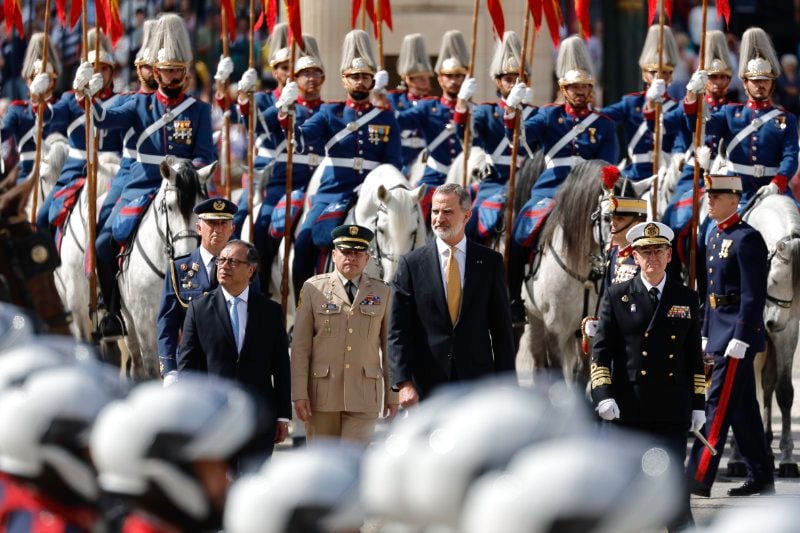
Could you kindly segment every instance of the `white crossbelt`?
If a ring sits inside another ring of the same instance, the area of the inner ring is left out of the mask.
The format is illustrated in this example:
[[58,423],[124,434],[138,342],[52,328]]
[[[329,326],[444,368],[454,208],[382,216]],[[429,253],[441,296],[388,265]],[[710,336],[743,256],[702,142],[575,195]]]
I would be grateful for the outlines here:
[[328,166],[358,170],[372,170],[381,164],[376,161],[366,160],[362,158],[349,158],[325,157],[322,161],[322,166]]
[[446,165],[434,159],[432,156],[428,155],[426,163],[426,166],[440,173],[444,174],[448,174],[450,169],[450,165]]
[[743,129],[731,140],[726,149],[726,154],[729,160],[734,149],[746,138],[750,135],[755,132],[772,119],[784,113],[779,109],[774,109],[762,116],[752,120],[748,126]]
[[[489,157],[494,165],[501,164],[510,166],[511,162],[511,157],[502,155],[510,145],[509,141],[507,137],[503,137],[503,138]],[[536,108],[529,106],[522,111],[522,124]]]
[[[120,95],[114,95],[114,96],[104,101],[99,104],[102,110],[102,114],[98,115],[93,109],[93,118],[101,120],[105,118],[105,111],[116,103]],[[70,136],[77,127],[84,126],[86,121],[85,114],[76,118],[67,128],[67,136]],[[92,129],[96,132],[96,127]]]
[[158,165],[166,158],[171,158],[175,163],[186,162],[190,162],[193,160],[186,158],[182,158],[170,155],[154,155],[138,153],[137,157],[137,161],[143,164],[147,164]]
[[401,146],[408,148],[412,148],[416,149],[425,147],[425,142],[423,138],[419,137],[408,137],[401,139]]
[[267,158],[274,159],[275,157],[275,152],[273,149],[269,148],[261,147],[262,148],[258,148],[256,152],[257,156]]
[[545,156],[546,167],[550,169],[561,166],[576,164],[574,158],[580,160],[584,159],[579,156],[574,156],[557,158],[553,157],[565,146],[583,132],[595,121],[601,117],[598,113],[592,112],[580,122],[572,127],[568,133],[549,149]]
[[34,120],[34,126],[19,138],[18,148],[22,148],[28,141],[32,139],[34,135],[37,130],[37,120]]
[[335,145],[351,134],[358,130],[362,126],[367,123],[383,111],[383,109],[375,107],[356,121],[347,125],[346,127],[338,132],[326,143],[325,148],[326,153]]
[[648,151],[647,153],[635,154],[630,156],[631,164],[649,163],[653,163],[653,153]]
[[179,105],[173,110],[165,114],[158,120],[145,129],[143,133],[139,137],[136,144],[136,150],[139,151],[142,144],[154,133],[164,127],[171,122],[197,101],[192,97],[188,97]]
[[128,142],[135,132],[133,128],[129,128],[125,135],[123,139],[123,158],[136,159],[137,155],[137,151],[134,149],[132,149],[127,146]]
[[547,168],[551,169],[557,167],[568,166],[572,167],[586,160],[580,156],[568,156],[566,157],[548,159],[547,164]]
[[[637,129],[627,147],[628,155],[632,162],[635,156],[633,151],[640,141],[648,129],[647,119],[643,121]],[[676,101],[670,100],[662,104],[662,113],[669,111],[676,105]]]
[[19,153],[20,162],[21,161],[27,161],[35,159],[36,151],[25,151],[27,152],[23,152]]

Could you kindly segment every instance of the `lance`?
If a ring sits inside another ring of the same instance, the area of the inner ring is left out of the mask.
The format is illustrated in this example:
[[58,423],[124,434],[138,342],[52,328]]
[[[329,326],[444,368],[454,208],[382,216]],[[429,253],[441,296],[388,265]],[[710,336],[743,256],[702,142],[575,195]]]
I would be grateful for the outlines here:
[[[230,141],[230,110],[227,104],[223,114],[223,147],[225,154],[223,177],[225,184],[225,197],[231,200],[231,164]],[[223,57],[229,57],[227,10],[223,7],[221,11],[222,37]],[[227,102],[227,82],[226,85],[226,98],[222,101]],[[251,106],[255,103],[251,101]]]
[[[88,142],[86,146],[87,157],[86,162],[87,179],[86,183],[88,196],[88,240],[86,248],[87,260],[87,268],[89,279],[89,307],[90,315],[96,319],[97,303],[96,251],[95,241],[96,237],[97,209],[97,190],[98,152],[99,146],[97,134],[94,130],[93,119],[91,112],[91,97],[87,96],[84,99],[84,110],[87,115],[86,124]],[[100,25],[98,20],[95,37],[95,51],[94,72],[99,72],[100,43],[102,36]]]
[[[284,254],[282,266],[281,289],[281,302],[285,324],[288,311],[289,277],[289,260],[291,245],[291,220],[293,177],[293,158],[294,146],[293,142],[294,130],[294,104],[288,113],[286,135],[286,148],[287,152],[286,171],[284,232]],[[294,33],[289,30],[288,35],[290,52],[289,63],[289,80],[294,81],[295,77],[294,72],[296,45]],[[284,0],[287,14],[291,12],[289,8],[289,0]]]
[[[695,160],[693,176],[692,212],[690,238],[689,269],[689,287],[694,289],[696,281],[696,272],[697,238],[699,211],[699,190],[700,166],[697,159],[697,151],[704,143],[704,98],[702,94],[697,100],[697,109],[694,145]],[[707,17],[707,0],[702,0],[702,24],[699,63],[699,70],[705,70],[706,31]]]
[[[515,112],[514,119],[511,158],[509,173],[508,188],[505,217],[505,237],[504,264],[506,276],[508,276],[513,224],[513,212],[515,197],[516,170],[517,164],[520,135],[520,127],[523,108],[521,107]],[[531,15],[530,10],[526,8],[526,12],[524,21],[521,56],[521,62],[519,67],[518,80],[524,80],[527,85],[528,82],[525,70],[527,55],[529,28]]]
[[[655,107],[655,125],[653,155],[653,173],[656,177],[651,188],[651,216],[652,220],[656,220],[658,211],[658,182],[659,164],[662,134],[661,121],[662,106],[661,102],[656,102]],[[664,9],[664,0],[659,0],[658,6],[659,14],[658,63],[658,72],[655,79],[661,78],[663,68],[663,41],[665,20]]]
[[[469,162],[470,148],[472,140],[471,121],[471,113],[469,103],[467,103],[466,119],[463,137],[463,161],[461,185],[466,188],[467,184],[468,166]],[[477,23],[480,0],[474,0],[472,22],[471,43],[469,65],[467,78],[472,78],[474,75],[474,69],[477,35]]]
[[360,25],[362,30],[366,30],[366,17],[367,19],[366,2],[369,1],[373,1],[371,0],[361,0],[360,11]]
[[378,59],[379,63],[378,67],[379,71],[384,69],[383,37],[382,27],[383,25],[382,17],[381,0],[377,0],[375,4],[376,14],[376,21],[378,53]]
[[[254,142],[255,132],[256,110],[255,94],[253,90],[248,93],[250,105],[249,109],[248,132],[248,205],[249,221],[250,241],[255,244],[254,225],[254,214],[253,210],[254,202],[254,193],[255,189],[254,182],[255,178],[254,173]],[[254,0],[250,0],[249,25],[249,69],[254,68],[254,27],[255,9]]]
[[[41,152],[43,141],[43,132],[44,110],[47,104],[46,99],[42,98],[38,103],[37,109],[36,126],[36,148],[34,165],[32,173],[30,177],[33,181],[33,200],[31,214],[31,223],[35,224],[38,207],[38,201],[40,177]],[[43,42],[42,61],[42,73],[47,73],[47,66],[49,42],[50,0],[45,0],[45,7],[44,34]]]

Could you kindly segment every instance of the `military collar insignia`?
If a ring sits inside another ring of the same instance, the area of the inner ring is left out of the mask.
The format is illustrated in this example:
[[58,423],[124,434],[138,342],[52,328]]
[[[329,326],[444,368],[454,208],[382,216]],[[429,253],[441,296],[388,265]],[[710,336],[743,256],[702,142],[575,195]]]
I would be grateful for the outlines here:
[[763,110],[768,109],[772,107],[772,103],[769,99],[761,101],[755,101],[749,98],[746,104],[748,109],[755,110]]
[[725,230],[737,224],[740,220],[738,212],[734,212],[729,218],[717,224],[717,227],[719,231]]

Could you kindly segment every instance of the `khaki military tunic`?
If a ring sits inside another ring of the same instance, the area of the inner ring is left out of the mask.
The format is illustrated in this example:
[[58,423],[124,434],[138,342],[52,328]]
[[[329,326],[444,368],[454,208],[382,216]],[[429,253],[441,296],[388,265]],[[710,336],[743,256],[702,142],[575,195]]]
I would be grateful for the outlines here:
[[291,353],[292,401],[310,399],[312,411],[328,412],[341,411],[378,414],[383,408],[385,395],[389,403],[398,403],[397,393],[391,391],[387,361],[387,337],[391,291],[389,286],[382,281],[363,275],[351,305],[339,275],[334,272],[316,276],[305,282],[296,314]]

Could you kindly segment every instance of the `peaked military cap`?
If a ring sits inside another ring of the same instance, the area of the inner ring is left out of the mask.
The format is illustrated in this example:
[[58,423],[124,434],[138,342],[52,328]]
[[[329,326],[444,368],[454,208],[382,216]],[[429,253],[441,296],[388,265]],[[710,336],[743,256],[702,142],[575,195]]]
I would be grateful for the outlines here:
[[344,250],[356,250],[363,251],[368,249],[370,241],[373,239],[374,235],[372,231],[362,226],[354,225],[341,225],[333,229],[331,233],[334,246],[339,249]]
[[706,174],[705,179],[705,189],[707,193],[724,193],[741,194],[743,190],[741,178],[739,176],[719,175]]
[[658,245],[670,245],[674,236],[673,230],[663,223],[657,222],[644,222],[636,225],[627,232],[626,237],[634,248]]
[[194,212],[200,219],[207,220],[232,220],[237,210],[236,204],[224,198],[212,198],[199,203],[194,208]]

